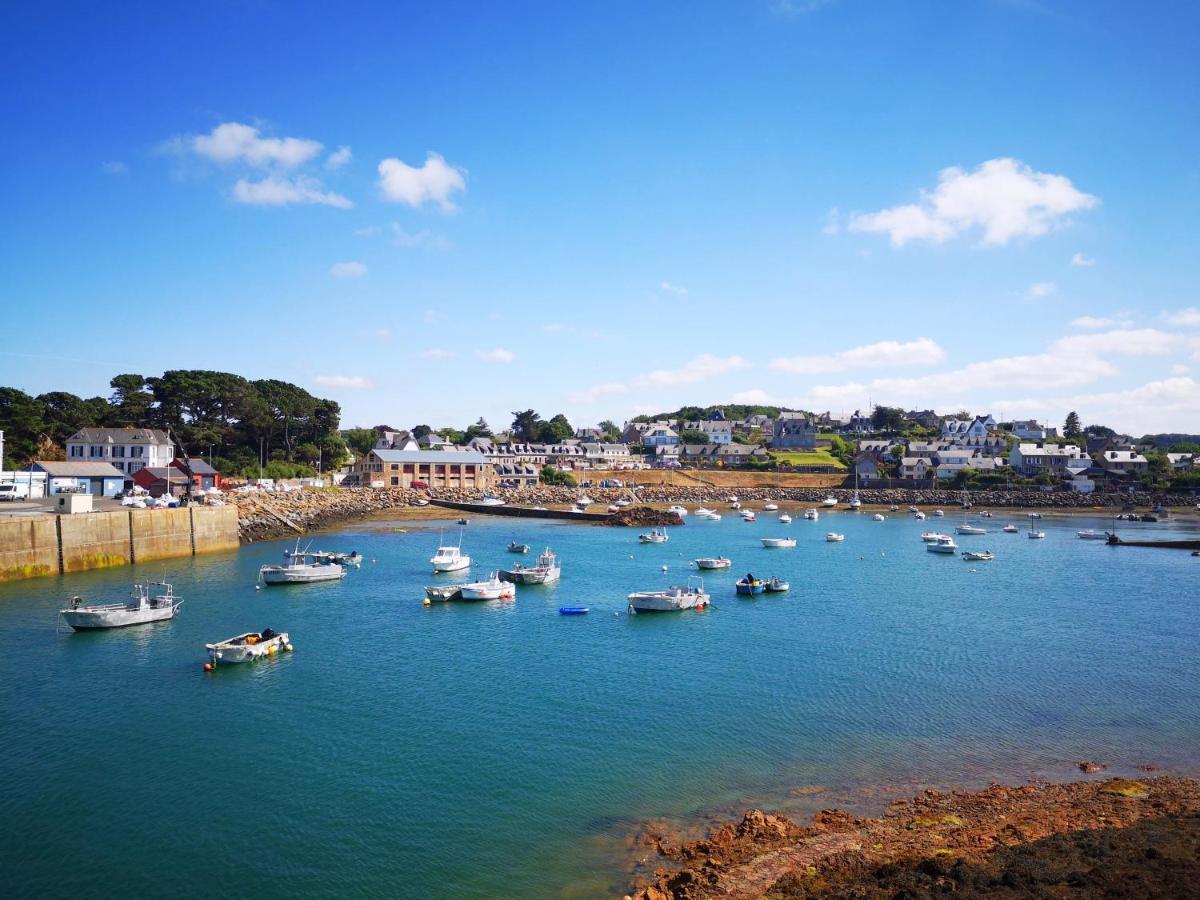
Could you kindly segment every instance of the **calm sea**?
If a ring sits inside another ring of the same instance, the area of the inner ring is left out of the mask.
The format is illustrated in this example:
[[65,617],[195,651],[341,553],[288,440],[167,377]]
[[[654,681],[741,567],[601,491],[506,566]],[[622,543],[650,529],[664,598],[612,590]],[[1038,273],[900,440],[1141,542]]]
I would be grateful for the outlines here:
[[[883,798],[892,787],[1075,775],[1074,762],[1088,757],[1131,772],[1141,762],[1190,773],[1200,769],[1199,560],[1185,552],[1119,549],[1075,538],[1076,528],[1105,528],[1106,520],[1045,518],[1046,541],[998,532],[1006,517],[985,520],[992,533],[958,543],[995,550],[995,562],[971,563],[927,553],[918,533],[956,523],[950,510],[943,521],[837,513],[783,527],[768,513],[756,523],[691,521],[662,546],[639,546],[633,530],[476,517],[462,541],[479,575],[515,560],[504,549],[511,538],[557,550],[565,568],[559,586],[522,588],[515,603],[421,605],[439,524],[375,522],[318,536],[314,546],[365,553],[368,562],[340,583],[255,590],[257,568],[281,558],[282,542],[159,565],[0,585],[0,874],[6,896],[191,896],[233,892],[259,896],[592,897],[619,891],[628,872],[621,838],[642,818],[688,819],[748,802],[793,807]],[[132,579],[166,574],[187,602],[172,623],[91,635],[58,631],[56,611],[70,595],[122,600]],[[705,579],[716,603],[709,611],[634,617],[625,614],[625,593],[682,581],[694,556],[730,555],[734,570]],[[204,642],[267,627],[291,632],[296,652],[281,659],[204,674]],[[791,579],[791,595],[735,600],[732,582],[745,571]],[[762,550],[758,537],[788,533],[800,538],[795,550]],[[589,605],[589,616],[560,617],[559,605]],[[1185,534],[1181,526],[1141,526],[1155,534]],[[847,534],[842,545],[823,541],[830,528]]]

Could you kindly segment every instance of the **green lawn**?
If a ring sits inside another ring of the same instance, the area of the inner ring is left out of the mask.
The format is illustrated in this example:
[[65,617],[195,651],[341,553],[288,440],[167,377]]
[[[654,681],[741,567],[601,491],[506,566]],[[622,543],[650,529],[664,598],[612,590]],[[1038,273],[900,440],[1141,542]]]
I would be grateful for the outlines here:
[[824,450],[805,451],[801,450],[781,451],[770,450],[770,456],[780,463],[786,463],[796,466],[830,466],[844,470],[845,466],[836,458]]

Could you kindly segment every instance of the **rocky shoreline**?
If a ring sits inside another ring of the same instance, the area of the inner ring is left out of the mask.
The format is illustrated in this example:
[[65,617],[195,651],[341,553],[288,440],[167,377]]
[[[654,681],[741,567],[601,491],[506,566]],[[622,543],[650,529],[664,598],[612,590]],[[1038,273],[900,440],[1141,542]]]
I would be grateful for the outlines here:
[[857,817],[837,809],[821,810],[807,827],[762,810],[748,810],[739,822],[722,824],[704,839],[680,844],[648,830],[638,840],[658,855],[661,863],[650,883],[641,885],[629,896],[638,900],[700,900],[704,898],[923,897],[944,894],[973,897],[1200,897],[1200,780],[1159,776],[1143,780],[1116,779],[1061,784],[1036,782],[1017,787],[994,785],[978,792],[926,792],[912,799],[894,802],[880,818]]
[[[240,539],[243,543],[281,538],[350,521],[388,510],[421,508],[420,501],[432,498],[460,502],[477,502],[483,498],[482,491],[440,490],[429,492],[403,489],[323,488],[276,494],[254,493],[228,495],[238,510]],[[1024,490],[970,492],[970,500],[977,508],[1086,509],[1102,506],[1115,512],[1128,501],[1146,507],[1158,504],[1192,509],[1196,501],[1191,497],[1141,493],[1132,496],[1088,495],[1062,491],[1049,492]],[[863,504],[905,508],[909,505],[954,507],[960,502],[963,492],[944,490],[871,489],[858,491]],[[700,486],[648,486],[637,488],[636,498],[645,503],[721,504],[730,496],[730,489]],[[854,492],[846,489],[782,488],[748,488],[735,491],[741,501],[773,501],[815,505],[830,495],[846,503]],[[570,506],[582,492],[579,488],[542,487],[498,492],[508,503],[526,506]],[[630,489],[588,488],[586,492],[600,509],[622,498],[634,497]],[[656,525],[674,522],[624,515],[612,524]]]

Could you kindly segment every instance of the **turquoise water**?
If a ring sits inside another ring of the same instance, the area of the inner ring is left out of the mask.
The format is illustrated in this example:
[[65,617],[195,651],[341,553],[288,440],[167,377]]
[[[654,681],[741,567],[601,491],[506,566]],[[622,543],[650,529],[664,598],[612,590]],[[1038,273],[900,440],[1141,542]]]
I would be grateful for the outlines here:
[[[986,523],[993,533],[958,543],[995,550],[995,562],[970,564],[926,552],[917,535],[955,522],[839,513],[782,527],[767,513],[756,523],[691,521],[662,546],[638,546],[634,530],[476,517],[463,539],[479,574],[513,561],[504,546],[513,538],[559,551],[565,576],[558,586],[521,588],[515,604],[420,604],[439,525],[372,523],[317,537],[315,547],[361,551],[369,560],[340,583],[254,590],[257,568],[280,557],[283,543],[253,545],[236,553],[0,586],[0,868],[7,896],[199,895],[219,884],[265,896],[592,897],[619,890],[627,876],[620,838],[641,817],[686,817],[747,802],[787,803],[787,787],[818,784],[847,794],[884,785],[1074,775],[1077,759],[1103,759],[1118,772],[1143,762],[1195,772],[1200,749],[1200,682],[1196,670],[1198,560],[1183,552],[1121,549],[1075,539],[1075,528],[1106,526],[1106,520],[1044,519],[1045,541],[999,533],[1002,516]],[[122,600],[132,579],[166,572],[186,599],[181,618],[166,624],[90,635],[56,632],[56,610],[70,594]],[[690,558],[724,553],[735,569],[704,579],[716,602],[708,612],[625,616],[625,593],[683,580]],[[296,651],[273,661],[203,673],[204,642],[267,626],[291,632]],[[732,583],[746,571],[790,578],[792,594],[735,600]],[[801,539],[795,550],[762,550],[758,537],[787,533]],[[560,617],[559,605],[590,605],[588,617]],[[841,545],[823,541],[831,528],[848,535]],[[1184,528],[1143,525],[1157,536]]]

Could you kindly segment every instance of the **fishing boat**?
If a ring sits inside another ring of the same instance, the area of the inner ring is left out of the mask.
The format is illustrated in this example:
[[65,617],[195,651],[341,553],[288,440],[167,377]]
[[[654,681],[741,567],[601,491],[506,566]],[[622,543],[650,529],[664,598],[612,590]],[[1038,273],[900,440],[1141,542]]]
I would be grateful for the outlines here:
[[427,598],[432,601],[446,602],[447,601],[461,599],[461,585],[435,585],[425,587],[425,593]]
[[779,538],[765,537],[760,539],[764,548],[794,548],[797,544],[796,538],[784,537]]
[[690,578],[686,586],[675,586],[659,591],[635,591],[628,595],[628,610],[633,613],[679,611],[694,608],[702,609],[709,604],[709,595],[704,591],[702,579]]
[[1045,539],[1046,535],[1045,531],[1035,530],[1032,529],[1028,531],[1027,536],[1030,539]]
[[338,580],[344,577],[346,570],[342,565],[330,561],[323,555],[299,550],[298,542],[294,551],[285,551],[285,562],[281,565],[265,565],[260,568],[260,579],[267,585],[323,582]]
[[737,594],[746,596],[762,594],[766,589],[766,583],[749,574],[736,582],[735,589]]
[[819,513],[817,509],[813,508],[805,509],[804,516],[805,520],[816,521],[819,519]]
[[790,591],[790,584],[786,581],[776,576],[768,580],[765,584],[765,593],[780,593]]
[[514,540],[507,545],[507,550],[509,553],[520,554],[527,554],[530,549],[529,544],[519,543]]
[[669,507],[667,511],[675,514],[681,517],[684,517],[688,515],[688,510],[681,505],[676,504]]
[[1093,529],[1086,529],[1077,531],[1077,538],[1085,540],[1107,540],[1107,534],[1103,532],[1098,532]]
[[991,551],[986,550],[982,551],[964,551],[961,557],[966,561],[990,561],[994,559],[994,555]]
[[877,513],[872,516],[872,520],[878,522],[884,522],[886,517],[881,513]]
[[717,570],[730,568],[732,564],[730,559],[725,557],[710,557],[706,558],[699,558],[694,561],[698,569],[705,570]]
[[763,509],[765,511],[777,511],[779,508],[778,504],[772,502],[768,502],[764,504]]
[[936,553],[947,554],[952,554],[957,553],[958,547],[952,537],[948,535],[941,535],[936,542],[926,544],[927,551]]
[[746,522],[752,522],[756,520],[756,514],[751,510],[743,510],[741,514],[742,520]]
[[560,615],[586,615],[590,611],[588,607],[572,606],[566,606],[558,608]]
[[838,504],[838,500],[833,496],[828,496],[821,502],[821,506],[825,508],[835,508]]
[[175,595],[171,584],[165,581],[147,584],[134,584],[128,602],[121,604],[85,605],[81,597],[73,597],[69,608],[61,610],[61,615],[69,626],[76,631],[115,628],[144,624],[172,619],[184,600]]
[[485,494],[479,505],[484,506],[501,506],[505,505],[505,501],[502,499],[491,494]]
[[656,544],[665,543],[670,539],[665,528],[661,530],[657,529],[653,529],[649,532],[638,535],[639,542],[645,544]]
[[556,555],[547,547],[538,557],[534,566],[528,567],[517,563],[511,570],[501,570],[498,577],[503,581],[529,585],[554,583],[561,578],[561,568]]
[[292,646],[288,633],[277,633],[268,628],[260,632],[249,632],[222,641],[206,644],[211,666],[246,663],[258,659],[270,657],[282,651],[292,651]]
[[460,588],[461,600],[482,600],[515,599],[515,587],[513,583],[501,580],[496,573],[492,573],[487,580],[462,584]]
[[1006,533],[1012,533],[1014,534],[1019,532],[1018,527],[1014,524],[1009,523],[1003,527],[1002,531]]
[[786,513],[783,513],[778,517],[778,521],[783,524],[789,524],[793,521],[791,516]]
[[469,556],[462,554],[460,546],[439,546],[430,561],[434,573],[437,574],[463,570],[470,567],[471,561]]
[[[333,563],[345,566],[361,567],[363,557],[356,550],[349,553],[337,551],[314,551],[306,554],[316,562]],[[286,560],[294,555],[292,551],[285,551],[284,555]]]
[[845,535],[837,532],[828,532],[825,537],[826,542],[843,542],[845,539]]

